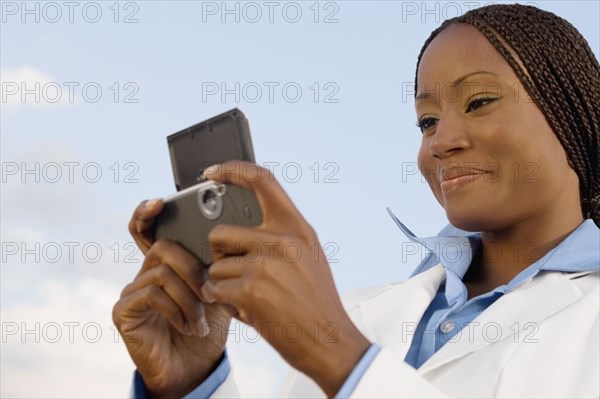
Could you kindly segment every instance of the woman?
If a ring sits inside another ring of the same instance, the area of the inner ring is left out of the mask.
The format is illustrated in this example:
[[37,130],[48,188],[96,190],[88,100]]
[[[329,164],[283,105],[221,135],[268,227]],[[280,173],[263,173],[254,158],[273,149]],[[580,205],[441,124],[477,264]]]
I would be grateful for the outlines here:
[[[426,42],[418,59],[416,79],[416,111],[423,138],[418,157],[421,171],[454,227],[480,233],[469,236],[418,239],[400,224],[409,237],[433,251],[407,282],[359,291],[341,303],[323,253],[315,255],[316,235],[266,169],[259,180],[244,178],[244,163],[208,168],[207,178],[244,185],[256,193],[264,213],[264,223],[256,229],[220,225],[210,235],[215,260],[205,278],[196,259],[176,244],[165,241],[153,242],[152,218],[162,210],[161,200],[142,203],[136,210],[128,228],[147,257],[138,276],[124,291],[112,314],[120,328],[136,366],[135,396],[233,396],[235,391],[224,349],[227,329],[232,315],[254,326],[298,373],[284,388],[289,396],[470,396],[599,396],[599,315],[598,294],[600,202],[599,142],[600,128],[600,66],[584,39],[569,23],[547,12],[524,5],[491,5],[445,22]],[[231,252],[246,242],[262,243],[249,254]],[[281,249],[291,242],[300,250],[293,260]],[[284,329],[290,322],[302,329],[291,339]],[[207,303],[206,324],[199,302]]]

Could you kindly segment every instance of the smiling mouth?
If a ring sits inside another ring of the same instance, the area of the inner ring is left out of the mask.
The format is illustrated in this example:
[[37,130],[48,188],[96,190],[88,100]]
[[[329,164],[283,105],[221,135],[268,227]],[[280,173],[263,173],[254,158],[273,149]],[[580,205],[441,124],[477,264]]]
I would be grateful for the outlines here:
[[450,192],[469,184],[475,181],[484,176],[486,172],[481,170],[477,170],[471,169],[467,170],[463,169],[453,168],[451,169],[443,169],[440,174],[439,178],[440,182],[440,187],[443,192]]

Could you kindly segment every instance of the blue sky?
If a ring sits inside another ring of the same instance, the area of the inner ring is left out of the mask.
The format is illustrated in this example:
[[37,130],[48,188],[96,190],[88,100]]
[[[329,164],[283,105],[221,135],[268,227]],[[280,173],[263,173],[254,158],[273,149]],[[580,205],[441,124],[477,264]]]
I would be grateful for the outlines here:
[[[405,239],[386,213],[387,205],[418,235],[432,235],[445,225],[445,215],[414,168],[420,140],[410,92],[417,54],[431,31],[445,19],[487,2],[313,1],[283,2],[207,2],[195,1],[75,2],[70,7],[61,2],[2,2],[0,35],[2,192],[1,197],[2,268],[1,273],[2,347],[2,396],[120,396],[127,392],[132,365],[122,344],[112,336],[110,311],[122,287],[132,279],[140,265],[125,226],[139,200],[170,195],[174,190],[165,136],[232,108],[239,107],[249,119],[257,162],[270,167],[327,247],[337,285],[342,292],[356,287],[404,280],[423,254],[406,255]],[[263,342],[253,343],[241,325],[230,349],[237,375],[248,396],[272,395],[283,372],[281,360]],[[596,55],[600,54],[599,5],[597,1],[530,1],[571,21],[586,37]]]

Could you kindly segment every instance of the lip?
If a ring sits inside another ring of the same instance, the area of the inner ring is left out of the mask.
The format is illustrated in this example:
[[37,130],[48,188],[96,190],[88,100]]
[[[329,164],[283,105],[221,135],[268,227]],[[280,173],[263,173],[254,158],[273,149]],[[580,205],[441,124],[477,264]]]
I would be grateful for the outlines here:
[[450,192],[465,186],[476,181],[486,173],[485,171],[471,168],[447,168],[441,170],[439,177],[440,183],[440,187],[443,192]]

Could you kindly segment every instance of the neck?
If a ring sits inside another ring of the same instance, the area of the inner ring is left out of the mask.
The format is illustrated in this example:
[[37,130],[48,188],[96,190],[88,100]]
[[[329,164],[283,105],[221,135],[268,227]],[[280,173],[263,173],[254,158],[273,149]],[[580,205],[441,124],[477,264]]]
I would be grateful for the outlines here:
[[562,241],[582,223],[583,219],[581,212],[563,212],[557,215],[541,217],[523,221],[506,229],[495,231],[482,232],[482,250],[465,276],[464,281],[467,286],[469,298],[479,295],[507,283],[523,270],[540,259]]

